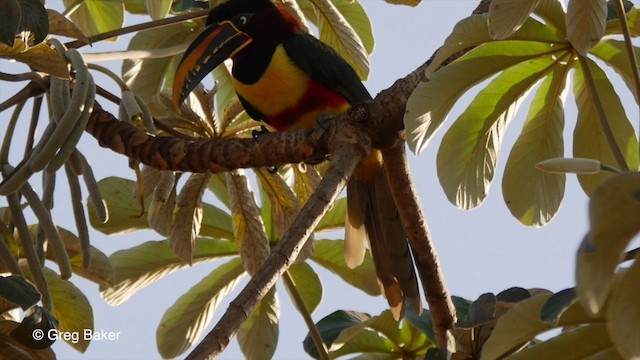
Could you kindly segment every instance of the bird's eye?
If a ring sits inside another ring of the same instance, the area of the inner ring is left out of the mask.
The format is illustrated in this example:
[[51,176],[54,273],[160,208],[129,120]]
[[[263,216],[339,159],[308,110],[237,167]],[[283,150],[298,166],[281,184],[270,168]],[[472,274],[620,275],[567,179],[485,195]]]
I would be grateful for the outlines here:
[[234,20],[234,22],[237,26],[241,27],[245,26],[248,22],[250,17],[250,15],[246,14],[241,14],[237,16],[236,16]]

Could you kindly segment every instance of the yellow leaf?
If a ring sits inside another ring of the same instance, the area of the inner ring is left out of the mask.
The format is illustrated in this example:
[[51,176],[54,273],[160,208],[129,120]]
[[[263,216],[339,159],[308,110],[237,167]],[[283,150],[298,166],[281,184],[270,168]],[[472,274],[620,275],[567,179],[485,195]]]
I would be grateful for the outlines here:
[[59,35],[74,38],[79,40],[87,44],[91,41],[83,34],[81,30],[77,27],[70,21],[55,10],[47,9],[49,20],[49,34]]
[[581,302],[587,311],[596,314],[602,309],[609,295],[609,291],[614,281],[614,271],[623,258],[623,253],[629,242],[640,230],[640,177],[640,173],[625,173],[611,178],[596,190],[592,197],[590,205],[590,231],[579,251],[577,262],[577,288]]
[[[608,326],[611,337],[616,348],[625,358],[632,359],[637,359],[640,355],[640,317],[640,283],[640,260],[636,259],[635,263],[626,271],[621,274],[621,278],[616,284],[614,292],[608,310]],[[637,186],[635,200],[637,204],[640,203],[640,192]],[[634,218],[639,219],[640,215]]]
[[62,78],[67,78],[69,74],[66,61],[53,49],[44,43],[41,43],[27,49],[23,40],[16,39],[13,47],[10,47],[5,44],[0,44],[0,57],[23,62],[37,70]]

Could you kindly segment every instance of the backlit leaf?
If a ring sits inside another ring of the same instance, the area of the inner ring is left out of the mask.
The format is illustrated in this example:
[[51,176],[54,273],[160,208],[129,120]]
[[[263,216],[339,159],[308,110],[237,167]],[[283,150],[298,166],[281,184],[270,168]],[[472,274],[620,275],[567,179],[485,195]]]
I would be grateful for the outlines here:
[[590,230],[578,252],[577,263],[577,287],[581,302],[586,309],[595,315],[605,306],[614,278],[614,271],[623,258],[623,253],[631,240],[640,230],[640,217],[636,216],[640,211],[640,173],[630,172],[615,176],[604,183],[594,192],[589,206],[590,218]]
[[524,1],[518,0],[493,0],[490,5],[487,19],[491,36],[495,39],[503,39],[507,38],[520,28],[538,4],[539,0],[528,0]]
[[[612,349],[611,341],[605,324],[592,324],[594,325],[583,326],[568,330],[563,332],[557,336],[510,356],[509,360],[563,359],[568,360],[593,359],[593,356],[607,349]],[[618,356],[611,356],[606,359],[614,360],[618,359],[623,360]]]
[[[171,251],[166,241],[150,241],[128,249],[117,251],[110,256],[110,260],[114,269],[114,275],[112,281],[113,287],[100,286],[101,297],[112,306],[116,306],[126,301],[138,291],[165,276],[188,266]],[[236,243],[221,240],[201,238],[196,241],[196,246],[193,258],[193,264],[215,260],[224,257],[238,255]]]
[[[316,323],[316,326],[319,331],[324,343],[330,348],[343,331],[353,327],[358,326],[372,317],[369,314],[352,311],[338,310],[328,315]],[[315,358],[319,358],[318,353],[312,340],[308,334],[302,343],[306,352]]]
[[246,321],[241,325],[237,335],[241,350],[246,359],[251,360],[271,359],[275,351],[278,342],[279,332],[278,323],[279,325],[280,307],[279,302],[275,288],[271,288],[250,314]]
[[586,55],[593,46],[604,36],[607,14],[606,0],[570,0],[568,6],[566,19],[568,40],[580,54]]
[[380,295],[380,290],[376,278],[375,271],[371,257],[370,252],[366,252],[364,260],[362,264],[354,269],[348,268],[344,262],[344,241],[340,240],[315,240],[315,251],[310,259],[339,276],[346,282],[370,295]]
[[[606,139],[596,110],[594,106],[595,101],[589,92],[585,82],[584,68],[577,66],[574,75],[574,94],[578,111],[578,119],[574,134],[573,153],[574,157],[600,160],[603,164],[616,167],[617,163]],[[613,133],[616,142],[626,160],[630,169],[638,169],[638,142],[633,128],[630,123],[620,99],[604,71],[592,60],[586,59],[589,70],[594,78],[597,94],[601,102],[606,108],[607,121]],[[592,175],[579,175],[578,178],[583,189],[588,195],[592,194],[598,186],[613,175],[607,171]]]
[[517,111],[518,106],[530,87],[544,75],[554,63],[554,58],[547,56],[542,56],[513,66],[505,70],[481,90],[469,106],[449,129],[443,139],[437,156],[438,176],[442,187],[450,202],[462,209],[471,209],[479,205],[488,194],[489,186],[493,178],[502,140],[506,127]]
[[[166,56],[168,57],[125,60],[122,66],[122,76],[129,88],[148,103],[152,97],[160,92],[173,58],[172,56]],[[127,50],[151,50],[171,47],[181,43],[188,43],[194,35],[193,29],[198,25],[188,22],[180,22],[180,23],[138,32],[131,40]]]
[[[633,36],[640,36],[640,9],[633,7],[626,15],[628,24],[630,31]],[[605,34],[622,34],[621,26],[619,19],[615,19],[607,22],[606,27]]]
[[414,7],[418,5],[421,1],[422,0],[384,0],[388,3],[398,5],[406,5]]
[[341,198],[336,200],[329,211],[325,214],[318,224],[315,230],[316,233],[328,231],[333,231],[343,229],[345,223],[347,207],[347,203],[346,198]]
[[546,43],[522,41],[501,41],[483,44],[466,54],[455,62],[434,73],[430,80],[419,84],[410,97],[407,103],[407,110],[404,121],[407,132],[407,139],[409,146],[414,153],[419,154],[427,145],[434,132],[439,128],[457,99],[472,86],[496,73],[519,63],[557,51],[562,52],[565,48]]
[[[72,268],[74,273],[100,285],[109,286],[113,272],[111,264],[108,257],[101,251],[90,245],[91,262],[86,270],[82,265],[82,256],[79,238],[74,234],[63,228],[57,227],[65,248],[70,260]],[[48,246],[46,255],[47,259],[52,261],[56,261],[52,249]]]
[[543,19],[547,25],[556,29],[560,38],[565,39],[566,37],[566,11],[564,1],[560,0],[540,0],[534,12],[534,14]]
[[230,261],[216,268],[208,275],[203,278],[185,293],[169,308],[165,312],[156,331],[156,341],[159,353],[165,358],[173,358],[179,356],[190,347],[197,343],[202,332],[210,322],[220,302],[228,293],[232,291],[245,272],[239,258],[235,258]]
[[49,20],[49,34],[61,35],[67,37],[75,38],[88,44],[89,40],[70,20],[56,11],[55,10],[47,9],[47,12]]
[[16,39],[12,48],[4,44],[0,44],[0,58],[10,59],[18,61],[26,64],[38,71],[41,71],[58,77],[67,78],[69,74],[65,60],[52,48],[45,43],[41,43],[35,46],[27,48],[22,40]]
[[136,187],[135,182],[127,179],[116,177],[108,177],[98,181],[98,186],[106,206],[108,213],[108,218],[107,222],[103,223],[97,218],[93,205],[90,201],[88,204],[90,222],[93,228],[107,235],[112,235],[134,231],[143,230],[149,228],[146,217],[140,204],[133,196],[133,191]]
[[533,99],[522,131],[511,152],[507,161],[502,184],[503,195],[508,208],[515,217],[526,226],[542,226],[549,222],[558,210],[564,194],[565,176],[561,174],[549,174],[542,172],[535,168],[536,164],[543,160],[562,156],[564,152],[562,133],[564,126],[564,103],[566,99],[566,77],[569,70],[568,66],[557,65],[545,79],[538,89]]
[[78,351],[84,352],[89,345],[90,339],[83,338],[85,330],[89,330],[93,331],[94,325],[93,310],[88,300],[79,288],[77,288],[71,281],[61,279],[58,274],[46,267],[42,268],[52,297],[54,306],[52,315],[58,320],[60,326],[59,331],[64,332],[76,332],[80,335],[77,341],[71,339],[65,340],[69,345]]
[[[112,0],[83,0],[77,10],[71,14],[71,19],[82,31],[87,36],[91,36],[97,34],[121,28],[124,20],[124,7],[122,1]],[[66,9],[76,3],[73,0],[63,0]]]
[[172,4],[173,0],[146,0],[146,7],[150,16],[154,20],[164,19],[168,14]]
[[200,231],[203,218],[202,200],[202,196],[209,179],[210,175],[203,173],[191,174],[178,195],[175,208],[173,212],[174,220],[174,225],[171,235],[168,239],[168,243],[173,252],[184,261],[190,264],[192,260],[193,253],[195,246],[195,241]]
[[516,349],[541,333],[557,327],[596,323],[602,323],[605,321],[601,318],[593,318],[587,315],[579,303],[575,303],[566,310],[560,318],[556,326],[545,322],[540,317],[540,313],[542,308],[552,294],[547,295],[537,295],[517,303],[507,312],[499,318],[491,335],[483,347],[482,354],[482,359],[497,359],[513,349]]
[[328,0],[310,0],[314,5],[318,15],[318,22],[319,36],[320,40],[335,49],[355,70],[362,80],[366,80],[368,76],[370,68],[367,52],[362,42],[354,30],[341,13],[337,10],[335,5]]
[[235,170],[225,174],[229,191],[232,213],[232,220],[235,239],[238,245],[245,269],[251,275],[255,274],[260,268],[270,252],[269,240],[265,231],[265,228],[257,208],[253,194],[249,188],[247,176],[243,170]]
[[[592,54],[605,62],[615,70],[620,75],[635,98],[637,103],[640,103],[633,78],[632,66],[630,66],[629,58],[624,42],[612,39],[607,39],[600,42],[591,49],[591,54]],[[640,58],[640,49],[637,47],[633,47],[636,58]]]
[[307,263],[303,262],[292,265],[289,269],[288,272],[309,313],[312,313],[320,303],[323,293],[322,285],[318,276],[312,268]]
[[[633,359],[640,357],[640,329],[638,325],[640,321],[640,288],[640,261],[636,259],[629,269],[621,274],[621,278],[616,284],[612,298],[608,308],[607,317],[609,321],[607,325],[613,342],[616,348],[624,358]],[[640,190],[637,185],[635,200],[636,204],[640,204]],[[637,224],[639,231],[640,229],[640,224]],[[635,178],[640,181],[640,176]]]

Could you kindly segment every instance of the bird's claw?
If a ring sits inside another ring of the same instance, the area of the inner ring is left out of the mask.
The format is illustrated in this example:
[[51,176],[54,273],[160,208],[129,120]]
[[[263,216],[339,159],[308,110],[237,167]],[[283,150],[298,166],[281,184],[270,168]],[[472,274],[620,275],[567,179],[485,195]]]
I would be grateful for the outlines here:
[[326,131],[327,129],[328,131],[328,121],[332,119],[335,116],[329,115],[322,115],[317,118],[317,123],[320,128]]
[[254,140],[263,135],[269,134],[270,132],[263,124],[260,128],[260,130],[252,130],[252,134],[251,132],[252,137]]

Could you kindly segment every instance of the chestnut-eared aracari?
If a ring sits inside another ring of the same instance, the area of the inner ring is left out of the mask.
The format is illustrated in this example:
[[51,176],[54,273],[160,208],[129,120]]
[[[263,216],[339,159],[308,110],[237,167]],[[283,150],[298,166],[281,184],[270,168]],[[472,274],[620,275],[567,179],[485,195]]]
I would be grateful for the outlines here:
[[[319,117],[336,115],[345,111],[355,104],[372,98],[351,66],[331,48],[303,30],[301,23],[276,0],[230,0],[213,9],[208,16],[205,29],[187,49],[176,71],[173,87],[173,98],[177,107],[206,75],[227,59],[232,59],[232,82],[239,98],[246,111],[252,118],[266,122],[277,130],[285,130],[315,126]],[[420,314],[421,304],[412,255],[384,172],[381,151],[374,149],[359,165],[347,185],[348,218],[346,224],[345,263],[352,268],[362,263],[365,252],[365,245],[368,239],[381,290],[386,298],[396,319],[401,317],[406,306]]]

